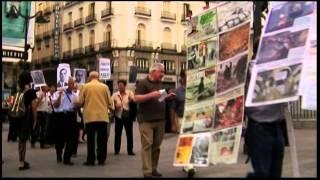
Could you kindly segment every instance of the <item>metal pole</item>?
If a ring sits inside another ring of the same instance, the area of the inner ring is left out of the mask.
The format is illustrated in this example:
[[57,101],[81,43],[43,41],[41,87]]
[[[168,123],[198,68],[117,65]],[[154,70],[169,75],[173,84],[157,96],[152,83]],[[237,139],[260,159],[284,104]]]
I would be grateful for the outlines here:
[[26,71],[26,64],[28,63],[26,63],[28,59],[28,46],[27,42],[28,36],[28,26],[29,22],[28,13],[28,9],[26,6],[26,13],[24,18],[25,20],[25,38],[24,51],[23,62],[24,60],[23,65],[23,70]]
[[[298,162],[298,158],[297,154],[295,138],[293,125],[292,118],[290,113],[287,108],[286,113],[287,128],[289,141],[291,162],[292,164],[293,177],[300,177],[300,174]],[[289,102],[288,105],[289,106],[290,106]]]

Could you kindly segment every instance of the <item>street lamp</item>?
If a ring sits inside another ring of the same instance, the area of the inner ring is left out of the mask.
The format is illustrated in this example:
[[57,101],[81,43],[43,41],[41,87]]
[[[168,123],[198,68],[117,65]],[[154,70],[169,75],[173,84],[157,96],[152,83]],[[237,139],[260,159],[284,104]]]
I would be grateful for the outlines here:
[[18,18],[18,16],[20,16],[24,18],[25,22],[25,40],[23,58],[22,56],[23,61],[24,65],[23,63],[24,71],[26,67],[26,63],[28,59],[28,51],[30,47],[29,43],[28,45],[27,43],[28,31],[29,21],[34,18],[36,18],[35,21],[36,23],[40,23],[42,24],[47,23],[50,21],[46,19],[45,19],[42,13],[42,11],[38,11],[35,15],[31,16],[28,16],[28,10],[26,7],[26,12],[24,16],[18,9],[17,9],[15,5],[11,5],[9,12],[6,15],[7,18],[14,19]]

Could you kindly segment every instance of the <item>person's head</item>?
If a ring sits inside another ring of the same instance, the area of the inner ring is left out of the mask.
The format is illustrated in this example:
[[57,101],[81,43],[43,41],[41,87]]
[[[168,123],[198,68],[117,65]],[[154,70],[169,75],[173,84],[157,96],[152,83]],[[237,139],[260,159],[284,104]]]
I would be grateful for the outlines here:
[[84,71],[78,70],[75,72],[75,80],[78,84],[79,83],[81,82],[82,78],[84,75]]
[[41,87],[42,91],[44,92],[48,92],[49,89],[47,85],[45,85]]
[[21,91],[22,91],[26,88],[28,87],[26,87],[27,85],[30,89],[30,83],[32,82],[32,78],[29,72],[24,71],[24,72],[21,73],[19,77],[18,84]]
[[99,77],[99,73],[96,71],[91,71],[89,74],[88,82],[89,81],[91,81],[93,79],[98,79]]
[[69,77],[68,80],[68,89],[70,90],[74,90],[75,86],[75,81],[73,77]]
[[50,93],[54,93],[56,90],[56,86],[53,84],[52,83],[49,87],[49,89]]
[[118,80],[117,85],[118,83],[118,88],[120,92],[125,92],[125,90],[127,82],[124,80]]
[[67,70],[64,68],[62,68],[59,73],[60,78],[61,79],[59,80],[64,82],[65,80],[65,78],[67,74]]
[[152,80],[160,82],[162,79],[164,75],[164,65],[160,63],[156,63],[152,65],[149,72],[149,76],[150,76]]

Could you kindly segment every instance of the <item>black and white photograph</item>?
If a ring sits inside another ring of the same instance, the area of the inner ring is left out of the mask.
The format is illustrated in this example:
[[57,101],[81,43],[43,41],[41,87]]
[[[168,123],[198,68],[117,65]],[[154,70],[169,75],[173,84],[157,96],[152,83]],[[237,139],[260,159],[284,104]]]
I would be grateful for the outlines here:
[[301,62],[296,64],[288,65],[280,67],[275,68],[270,70],[256,70],[255,68],[253,75],[257,72],[257,76],[252,78],[250,82],[247,100],[246,104],[247,106],[258,105],[264,105],[274,103],[282,102],[286,102],[293,99],[297,99],[299,87],[302,66]]
[[206,67],[208,68],[213,66],[216,65],[218,57],[218,51],[217,38],[212,38],[208,40],[207,39],[206,45],[207,49],[206,58]]
[[57,69],[57,88],[66,87],[68,86],[68,78],[71,77],[71,73],[69,64],[59,64],[58,68]]
[[86,78],[87,74],[86,69],[74,68],[74,72],[73,70],[74,73],[73,77],[74,77],[76,83],[79,84],[84,84],[86,82]]
[[43,71],[41,70],[37,70],[29,72],[31,73],[31,75],[32,79],[35,86],[36,87],[43,86],[41,85],[46,85],[45,79],[43,73]]
[[[269,18],[268,23],[265,30],[265,33],[268,33],[279,30],[294,26],[295,22],[300,26],[302,21],[304,23],[307,22],[301,18],[312,13],[313,12],[315,3],[311,1],[291,1],[285,3],[281,5],[279,5],[280,7],[275,6],[271,11]],[[301,21],[297,22],[298,17],[299,18],[301,19]]]
[[209,164],[209,153],[210,137],[210,133],[200,133],[202,134],[197,134],[195,137],[192,149],[192,152],[190,160],[190,164],[192,164],[195,166],[208,166]]
[[229,61],[223,63],[219,65],[218,66],[217,84],[217,88],[216,90],[218,94],[221,93],[225,92],[244,83],[245,81],[246,75],[246,71],[248,59],[248,55],[247,54],[243,54],[235,57]]
[[218,8],[218,22],[219,32],[223,32],[231,29],[242,23],[249,21],[251,17],[251,12],[253,7],[253,3],[249,1],[241,1],[235,2],[237,1],[232,1]]
[[265,63],[279,60],[286,59],[290,57],[290,54],[296,58],[301,57],[304,55],[304,48],[306,44],[308,36],[309,29],[302,29],[304,30],[294,31],[296,32],[287,31],[268,36],[263,37],[261,42],[260,49],[258,53],[257,64]]
[[[203,53],[203,50],[207,50],[202,48],[203,45],[204,44],[200,45],[200,43],[198,43],[189,47],[188,48],[187,63],[189,71],[190,70],[192,70],[200,68],[204,68],[206,64],[205,62],[206,58],[207,57],[203,54],[207,53],[204,51]],[[199,48],[200,46],[201,48]]]

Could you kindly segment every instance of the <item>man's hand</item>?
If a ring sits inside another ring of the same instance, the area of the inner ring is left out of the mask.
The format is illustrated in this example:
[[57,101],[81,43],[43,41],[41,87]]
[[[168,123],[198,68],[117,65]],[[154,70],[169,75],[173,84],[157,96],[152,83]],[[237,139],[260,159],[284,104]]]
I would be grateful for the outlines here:
[[157,99],[161,96],[161,93],[158,91],[154,91],[150,93],[151,97]]

